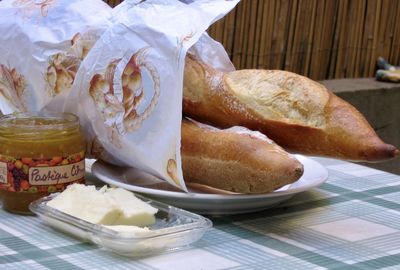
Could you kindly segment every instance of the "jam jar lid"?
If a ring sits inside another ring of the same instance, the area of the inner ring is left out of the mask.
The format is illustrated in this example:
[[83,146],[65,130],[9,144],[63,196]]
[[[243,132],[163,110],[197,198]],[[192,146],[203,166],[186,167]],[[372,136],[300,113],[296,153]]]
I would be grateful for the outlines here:
[[21,136],[39,132],[49,133],[48,131],[52,131],[49,135],[56,133],[58,131],[64,131],[71,130],[79,128],[79,118],[73,114],[69,113],[45,112],[41,112],[21,113],[16,113],[0,116],[0,136]]

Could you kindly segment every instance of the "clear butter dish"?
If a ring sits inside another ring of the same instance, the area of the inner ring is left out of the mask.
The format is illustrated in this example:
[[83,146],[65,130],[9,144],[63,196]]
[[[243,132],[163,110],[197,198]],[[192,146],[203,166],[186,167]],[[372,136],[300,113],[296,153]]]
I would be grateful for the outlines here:
[[149,230],[145,231],[140,230],[136,233],[115,231],[108,228],[102,225],[94,224],[64,213],[47,205],[47,203],[58,194],[53,194],[30,203],[30,210],[39,216],[44,223],[56,229],[64,232],[85,241],[89,241],[115,253],[125,256],[139,257],[152,255],[181,248],[189,245],[200,239],[206,231],[212,226],[212,222],[208,219],[199,215],[159,202],[144,197],[136,194],[135,196],[158,209],[155,224],[148,226]]

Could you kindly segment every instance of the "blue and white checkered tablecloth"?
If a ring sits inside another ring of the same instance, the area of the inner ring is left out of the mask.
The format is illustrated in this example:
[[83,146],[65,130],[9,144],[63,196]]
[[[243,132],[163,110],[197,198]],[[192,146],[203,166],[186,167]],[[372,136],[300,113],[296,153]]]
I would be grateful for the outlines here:
[[14,215],[0,210],[0,269],[59,269],[163,269],[167,270],[190,269],[229,269],[233,270],[248,269],[400,269],[400,176],[346,162],[329,159],[316,159],[328,169],[330,175],[328,181],[318,188],[299,194],[288,201],[272,209],[257,213],[211,218],[215,226],[207,232],[202,239],[189,248],[175,252],[139,259],[135,259],[117,256],[94,245],[82,242],[47,227],[37,217]]

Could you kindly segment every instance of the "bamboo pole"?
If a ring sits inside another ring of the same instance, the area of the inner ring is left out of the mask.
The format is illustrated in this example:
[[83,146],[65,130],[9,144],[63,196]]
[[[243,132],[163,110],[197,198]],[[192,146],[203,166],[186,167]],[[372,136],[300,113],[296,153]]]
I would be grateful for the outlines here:
[[289,21],[290,19],[289,30],[288,38],[287,42],[288,42],[286,53],[284,56],[284,69],[287,70],[292,70],[292,64],[294,51],[298,48],[294,48],[293,44],[295,33],[297,14],[297,10],[298,2],[297,0],[293,0],[293,1],[290,8],[290,14]]
[[277,0],[276,3],[275,10],[276,14],[274,19],[272,33],[272,40],[267,60],[271,63],[270,67],[274,69],[285,69],[285,60],[287,52],[289,45],[290,21],[290,8],[291,2],[287,1],[283,1]]
[[241,68],[240,63],[241,54],[242,46],[243,20],[245,15],[243,7],[243,2],[240,2],[235,10],[235,30],[233,47],[232,56],[232,61],[236,68]]
[[316,26],[316,21],[317,5],[317,1],[315,0],[310,3],[312,8],[310,26],[309,25],[308,30],[307,45],[305,55],[305,65],[303,73],[304,74],[308,76],[310,75],[310,70],[312,53],[313,45],[314,30]]
[[356,51],[356,57],[354,65],[355,65],[355,72],[354,77],[362,77],[363,69],[361,65],[364,47],[363,40],[363,32],[365,20],[366,1],[365,0],[363,1],[359,1],[358,12],[358,22],[357,35],[356,42],[357,46]]
[[[400,27],[396,26],[395,29],[393,36],[392,46],[391,47],[391,51],[389,59],[391,62],[392,63],[398,63],[396,64],[400,65]],[[397,5],[395,19],[395,25],[397,25],[400,17],[400,4],[397,2],[396,1]]]
[[253,60],[254,56],[257,56],[257,52],[255,50],[256,45],[257,41],[257,33],[260,31],[256,28],[258,1],[256,0],[250,0],[252,1],[248,1],[249,5],[249,8],[248,6],[250,16],[248,16],[248,25],[246,43],[246,55],[244,65],[247,69],[253,68]]
[[378,41],[379,33],[379,27],[381,11],[382,6],[382,2],[381,0],[377,0],[377,4],[375,12],[375,19],[373,29],[373,34],[372,51],[370,55],[369,56],[370,60],[369,61],[369,65],[368,74],[372,74],[374,72],[376,64],[376,59],[378,55],[377,51],[378,47],[379,39]]
[[272,1],[260,1],[259,4],[258,11],[259,9],[258,19],[260,30],[258,49],[258,53],[259,57],[258,56],[256,68],[264,69],[266,66],[267,61],[266,58],[266,54],[268,53],[267,44],[268,42],[270,45],[270,39],[267,38],[268,34],[270,34],[270,32],[268,28],[269,22],[271,22],[269,6]]
[[262,2],[264,1],[257,0],[255,14],[256,14],[255,25],[255,35],[253,49],[252,63],[251,68],[258,68],[258,60],[260,57],[260,44],[263,27],[262,22],[263,15],[262,12],[263,11],[262,6]]

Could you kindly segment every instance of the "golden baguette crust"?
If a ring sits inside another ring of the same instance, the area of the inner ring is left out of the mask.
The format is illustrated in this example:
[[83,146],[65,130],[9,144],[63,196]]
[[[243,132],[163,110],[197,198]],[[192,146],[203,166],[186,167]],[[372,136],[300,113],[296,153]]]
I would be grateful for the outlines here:
[[251,131],[241,127],[237,127],[225,130],[216,129],[205,125],[186,120],[182,121],[182,148],[181,146],[183,175],[186,182],[198,183],[229,191],[243,193],[265,193],[270,192],[299,179],[303,173],[303,166],[299,161],[290,155],[277,145],[260,133]]
[[331,157],[356,161],[379,161],[391,159],[400,153],[394,146],[384,143],[362,115],[353,106],[336,96],[322,85],[307,78],[290,72],[274,70],[244,70],[222,73],[188,55],[186,62],[184,84],[183,114],[201,122],[205,122],[223,128],[238,125],[262,132],[287,150],[304,154]]

